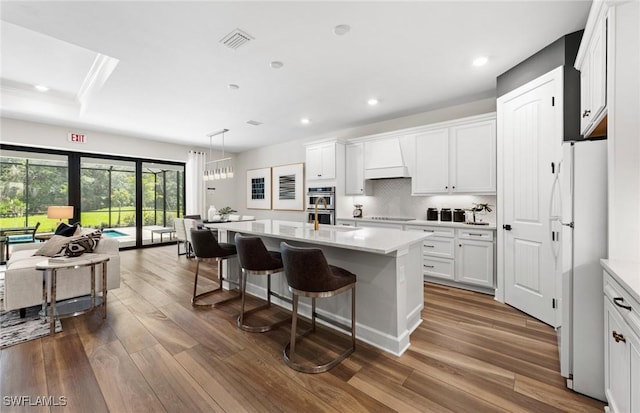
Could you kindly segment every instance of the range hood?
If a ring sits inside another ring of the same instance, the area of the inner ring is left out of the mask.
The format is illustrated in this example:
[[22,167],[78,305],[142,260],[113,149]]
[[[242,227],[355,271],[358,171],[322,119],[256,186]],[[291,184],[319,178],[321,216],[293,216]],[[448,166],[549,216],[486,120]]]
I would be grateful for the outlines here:
[[400,139],[396,137],[364,142],[364,179],[371,179],[406,178],[410,178],[409,172],[404,160]]

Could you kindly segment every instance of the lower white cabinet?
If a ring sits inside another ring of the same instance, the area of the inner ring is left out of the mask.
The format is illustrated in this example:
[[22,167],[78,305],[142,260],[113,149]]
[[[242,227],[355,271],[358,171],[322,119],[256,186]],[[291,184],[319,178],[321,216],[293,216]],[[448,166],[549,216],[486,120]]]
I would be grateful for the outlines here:
[[640,309],[640,304],[635,300],[605,271],[604,291],[605,297],[604,303],[605,363],[605,392],[609,405],[609,411],[615,413],[640,412],[640,317],[638,313]]
[[494,289],[494,235],[492,230],[458,229],[443,227],[414,226],[406,225],[407,230],[429,232],[434,234],[423,242],[423,273],[425,277],[446,280],[461,285],[482,287],[486,289]]
[[494,287],[493,274],[493,259],[494,253],[493,242],[458,239],[458,249],[456,252],[456,279],[462,282],[491,288]]

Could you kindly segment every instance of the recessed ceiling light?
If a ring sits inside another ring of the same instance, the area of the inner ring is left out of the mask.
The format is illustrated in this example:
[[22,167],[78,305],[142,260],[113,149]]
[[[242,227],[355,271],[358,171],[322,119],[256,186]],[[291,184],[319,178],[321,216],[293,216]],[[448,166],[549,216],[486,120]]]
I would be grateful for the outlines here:
[[274,61],[270,62],[270,67],[274,69],[279,69],[283,67],[283,62],[279,61]]
[[302,124],[306,124],[305,125],[310,123],[310,119],[306,118],[301,118],[300,121]]
[[334,34],[341,36],[347,34],[350,30],[350,26],[346,24],[341,24],[334,27]]
[[42,92],[45,92],[49,90],[49,87],[47,87],[43,85],[34,85],[35,89]]
[[486,56],[482,56],[473,60],[472,64],[474,65],[472,66],[479,67],[484,65],[488,62],[488,58]]
[[229,83],[228,88],[232,90],[237,90],[239,89],[239,85],[235,84],[230,84]]
[[377,100],[379,99],[374,98],[370,98],[369,100],[368,98],[367,104],[371,106],[373,106],[377,105],[379,101]]

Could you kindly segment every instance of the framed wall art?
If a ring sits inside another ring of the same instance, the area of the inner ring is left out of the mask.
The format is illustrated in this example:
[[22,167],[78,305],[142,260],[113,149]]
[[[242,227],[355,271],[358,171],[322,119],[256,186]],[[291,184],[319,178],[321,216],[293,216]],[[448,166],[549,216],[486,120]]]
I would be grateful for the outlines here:
[[271,186],[272,182],[271,177],[271,168],[262,168],[260,169],[247,170],[247,209],[272,209]]
[[299,211],[304,210],[304,203],[303,190],[304,184],[303,167],[303,163],[297,163],[288,165],[276,166],[272,168],[273,209]]

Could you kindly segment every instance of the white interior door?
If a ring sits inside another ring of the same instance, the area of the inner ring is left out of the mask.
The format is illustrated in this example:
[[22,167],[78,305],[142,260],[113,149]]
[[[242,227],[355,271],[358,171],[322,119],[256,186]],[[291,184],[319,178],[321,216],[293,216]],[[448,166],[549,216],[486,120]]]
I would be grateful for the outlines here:
[[551,325],[557,326],[554,304],[557,269],[551,237],[551,194],[554,177],[551,164],[560,158],[562,137],[561,100],[562,68],[558,68],[500,98],[498,115],[502,124],[501,135],[503,172],[502,209],[503,220],[501,254],[499,264],[503,266],[505,302]]

